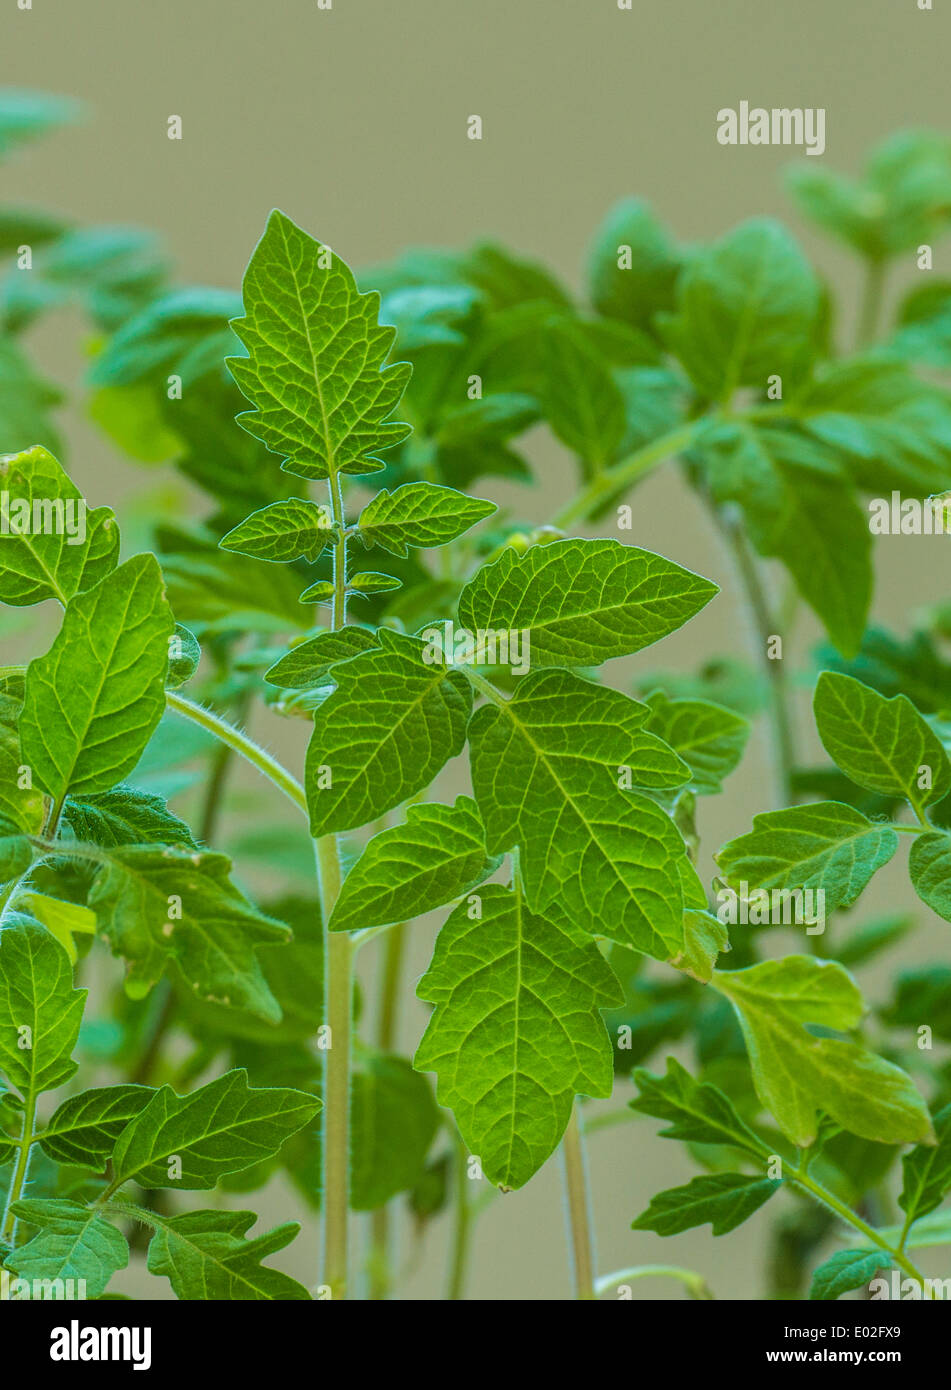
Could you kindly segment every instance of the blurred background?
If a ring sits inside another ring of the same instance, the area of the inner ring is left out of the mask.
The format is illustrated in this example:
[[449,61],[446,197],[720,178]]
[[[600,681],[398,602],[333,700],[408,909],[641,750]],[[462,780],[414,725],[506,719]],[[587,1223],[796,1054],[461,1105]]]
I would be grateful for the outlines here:
[[[948,129],[947,77],[951,6],[921,12],[915,0],[802,0],[794,5],[698,0],[620,10],[615,0],[337,0],[328,11],[310,0],[170,0],[155,6],[120,0],[38,0],[26,11],[9,0],[0,19],[0,84],[66,95],[81,104],[79,120],[3,162],[2,202],[34,204],[82,221],[139,224],[157,231],[173,265],[173,282],[235,289],[270,208],[279,206],[360,270],[419,245],[459,248],[486,237],[547,265],[573,290],[580,287],[587,244],[606,210],[621,197],[641,195],[682,241],[714,238],[744,218],[765,213],[783,218],[836,291],[842,311],[835,333],[845,346],[854,341],[859,286],[854,261],[800,222],[781,179],[796,151],[771,147],[729,148],[716,142],[716,112],[741,103],[826,108],[824,165],[856,174],[870,145],[908,125]],[[653,1192],[694,1174],[680,1147],[655,1138],[656,1122],[637,1118],[591,1135],[590,1161],[601,1271],[643,1262],[676,1263],[701,1271],[720,1297],[759,1297],[764,1276],[766,1215],[717,1243],[705,1228],[669,1240],[628,1229]],[[67,309],[46,317],[28,339],[35,362],[70,394],[58,414],[70,471],[91,504],[115,507],[131,550],[158,511],[188,517],[195,498],[171,468],[136,466],[117,454],[84,413],[88,329]],[[474,1234],[470,1298],[514,1300],[569,1295],[559,1164],[556,1158],[524,1190],[489,1201]],[[664,646],[663,666],[691,673],[713,654],[746,655],[730,567],[693,498],[669,469],[638,489],[631,537],[717,580],[724,595]],[[891,536],[878,544],[875,619],[903,633],[916,607],[948,591],[945,546]],[[701,872],[710,879],[712,850],[744,830],[766,799],[767,761],[758,735],[724,795],[701,806]],[[478,490],[539,523],[569,495],[572,467],[568,454],[541,430],[528,444],[540,484],[532,494],[510,482],[483,481]],[[420,1258],[413,1258],[410,1222],[402,1218],[404,1270],[396,1297],[440,1298],[445,1287],[447,1233],[438,1220]],[[266,1219],[301,1218],[305,1229],[281,1265],[309,1284],[317,1269],[318,1230],[296,1196],[275,1182],[260,1207]],[[947,926],[918,904],[919,929],[903,948],[902,963],[947,958]],[[284,815],[267,788],[242,775],[235,781],[235,824]],[[262,713],[253,731],[290,761],[302,755],[307,727]],[[0,632],[4,662],[38,646],[37,629],[53,619],[39,608]],[[890,866],[859,910],[878,914],[908,903],[902,869]],[[438,917],[415,930],[408,975],[415,981],[428,959]],[[411,1053],[425,1024],[425,1007],[408,999],[401,1020],[401,1046]],[[165,1288],[133,1267],[114,1286],[155,1297]],[[802,617],[788,660],[807,654],[819,636],[810,614]],[[651,651],[612,667],[621,686],[657,661]],[[681,1297],[674,1285],[644,1279],[633,1287],[636,1298]],[[814,742],[806,694],[798,707],[800,739]],[[862,979],[871,998],[888,971],[883,964]],[[481,142],[467,139],[467,119],[477,113],[485,126]],[[915,274],[911,257],[890,286],[895,295]],[[167,139],[169,116],[182,117],[182,141]],[[624,1106],[631,1085],[620,1080],[610,1110]],[[450,768],[437,789],[445,800],[457,777]],[[776,953],[802,944],[775,934]]]

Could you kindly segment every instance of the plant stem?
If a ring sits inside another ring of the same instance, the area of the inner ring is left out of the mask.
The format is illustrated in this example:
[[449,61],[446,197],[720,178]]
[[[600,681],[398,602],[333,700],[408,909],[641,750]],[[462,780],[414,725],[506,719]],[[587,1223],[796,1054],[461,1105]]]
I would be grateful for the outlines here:
[[13,1177],[7,1197],[0,1236],[3,1240],[11,1240],[15,1237],[16,1219],[12,1210],[14,1203],[19,1200],[28,1172],[30,1156],[34,1137],[37,1097],[34,1091],[30,1090],[26,1098],[22,1133],[18,1145],[19,1151]]
[[469,1199],[468,1152],[460,1134],[455,1130],[455,1193],[452,1247],[447,1295],[448,1301],[459,1301],[464,1299],[469,1255],[473,1212]]
[[[392,1051],[396,1037],[401,970],[407,934],[406,923],[394,925],[385,938],[379,999],[379,1017],[376,1043],[382,1053]],[[387,1204],[372,1212],[371,1220],[370,1298],[374,1300],[386,1299],[391,1282],[389,1272],[390,1212]]]
[[[346,1299],[349,1270],[350,1100],[354,947],[348,932],[328,932],[328,923],[341,888],[340,855],[335,833],[318,839],[316,849],[321,891],[326,986],[325,1015],[330,1032],[330,1044],[326,1054],[323,1123],[323,1207],[324,1259],[323,1283],[330,1288],[332,1299]],[[332,624],[335,631],[346,625],[347,588],[347,534],[339,472],[331,467],[327,483],[337,535],[333,555],[334,596]]]
[[862,348],[874,343],[882,304],[886,270],[886,261],[880,257],[867,257],[866,268],[861,300],[857,333],[857,347]]
[[599,1278],[595,1284],[595,1294],[598,1296],[630,1280],[649,1277],[668,1277],[678,1280],[684,1284],[690,1296],[698,1300],[711,1300],[714,1296],[702,1275],[694,1271],[679,1267],[659,1265],[641,1265],[627,1268]]
[[244,757],[276,786],[309,818],[306,795],[304,789],[280,763],[251,739],[220,716],[172,691],[166,691],[166,702],[170,709],[197,724]]
[[552,525],[565,530],[574,523],[586,519],[613,494],[628,486],[660,463],[682,451],[709,422],[701,418],[677,429],[653,441],[596,477],[554,516]]
[[326,986],[325,1015],[330,1032],[329,1043],[326,1053],[323,1120],[324,1283],[330,1287],[334,1299],[345,1299],[347,1291],[350,1142],[350,1069],[352,1021],[352,970],[353,948],[349,934],[345,932],[326,933],[326,923],[339,894],[341,878],[336,836],[330,835],[317,840],[316,847],[325,927],[326,959]]
[[768,680],[770,699],[769,710],[772,732],[771,740],[774,768],[774,799],[778,808],[790,806],[793,801],[793,775],[796,764],[788,684],[785,673],[785,654],[773,660],[767,655],[771,637],[780,636],[761,578],[758,565],[752,552],[739,515],[713,508],[714,519],[732,554],[753,621],[755,635],[753,648],[758,666],[764,670]]
[[562,1144],[562,1151],[569,1238],[571,1250],[574,1280],[575,1298],[581,1300],[595,1299],[594,1274],[595,1265],[589,1195],[582,1133],[578,1105],[574,1104]]
[[803,1166],[786,1165],[786,1176],[806,1191],[816,1200],[834,1212],[861,1234],[873,1245],[889,1255],[889,1263],[894,1263],[924,1288],[924,1278],[903,1252],[902,1246],[892,1247],[878,1231],[855,1212],[812,1178]]

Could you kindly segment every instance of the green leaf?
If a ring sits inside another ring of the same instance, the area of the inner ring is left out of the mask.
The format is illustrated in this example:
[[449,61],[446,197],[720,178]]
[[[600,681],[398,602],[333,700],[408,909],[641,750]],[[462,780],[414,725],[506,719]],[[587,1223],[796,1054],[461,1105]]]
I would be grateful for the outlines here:
[[239,554],[201,546],[193,551],[173,555],[163,554],[161,560],[169,601],[176,615],[204,637],[249,630],[285,634],[305,625],[307,620],[298,603],[299,578],[294,571],[275,566],[262,567],[257,561]]
[[820,618],[836,646],[850,656],[858,649],[866,622],[872,591],[872,540],[867,517],[855,497],[853,487],[828,449],[787,425],[759,425],[747,421],[726,423],[709,429],[697,445],[717,501],[740,504],[750,537],[759,554],[780,559],[793,577],[800,592]]
[[263,975],[256,948],[288,938],[288,928],[259,912],[230,882],[230,860],[224,855],[159,844],[114,846],[89,890],[88,902],[115,954],[123,956],[130,965],[125,988],[139,998],[160,978],[168,963],[175,961],[192,990],[202,998],[244,1009],[274,1023],[280,1020],[280,1009]]
[[174,627],[157,562],[150,553],[130,559],[91,589],[69,600],[61,630],[47,654],[29,663],[20,729],[24,761],[32,767],[35,782],[58,802],[66,795],[108,791],[135,767],[165,708],[164,681],[168,658],[168,641]]
[[889,349],[905,360],[944,370],[951,366],[951,281],[942,280],[914,288],[902,302],[898,315],[898,326],[889,344]]
[[64,819],[76,840],[109,849],[120,847],[150,844],[175,845],[197,848],[187,825],[169,810],[163,797],[123,784],[107,792],[67,798],[64,809]]
[[638,199],[625,199],[609,212],[596,233],[588,260],[588,282],[591,301],[599,313],[649,330],[655,314],[674,307],[676,280],[682,264],[681,255],[646,203]]
[[[33,452],[35,445],[58,451],[61,445],[57,429],[51,417],[51,411],[62,402],[62,392],[38,374],[17,343],[7,337],[0,337],[0,460],[4,454],[14,454],[18,451]],[[0,475],[0,480],[6,483],[6,490],[11,491],[8,481]]]
[[[390,592],[402,587],[402,581],[394,576],[379,572],[368,571],[351,574],[347,582],[347,591],[363,598],[378,593]],[[302,594],[302,601],[307,597]]]
[[508,546],[494,563],[483,567],[460,594],[459,621],[467,630],[520,630],[529,636],[532,665],[597,665],[610,658],[637,652],[686,624],[718,591],[717,586],[657,554],[611,540],[570,539],[531,547],[521,556]]
[[802,428],[843,464],[857,486],[879,498],[894,489],[919,496],[946,490],[951,484],[951,400],[946,392],[912,374],[904,364],[877,357],[860,357],[826,366],[792,404]]
[[685,911],[683,920],[684,938],[684,950],[671,958],[670,964],[703,984],[709,984],[718,955],[730,950],[727,927],[714,914],[701,910],[691,909]]
[[360,1058],[354,1071],[351,1110],[353,1131],[350,1205],[352,1210],[371,1211],[379,1209],[400,1192],[411,1190],[422,1175],[429,1150],[440,1123],[440,1118],[429,1083],[405,1058],[379,1053],[370,1053]]
[[454,540],[497,509],[494,503],[468,496],[451,488],[424,482],[406,483],[391,493],[383,489],[363,508],[358,523],[360,535],[367,545],[376,545],[397,556],[406,556],[409,547],[426,548],[442,546]]
[[375,635],[367,629],[350,626],[335,630],[326,630],[294,647],[265,673],[265,679],[271,684],[282,688],[306,689],[332,683],[331,672],[336,664],[362,652],[377,648],[379,644]]
[[670,745],[688,765],[691,773],[689,788],[698,794],[714,794],[722,791],[722,779],[735,769],[743,754],[750,731],[749,722],[739,714],[713,702],[689,699],[670,699],[663,691],[655,691],[645,700],[652,711],[645,727]]
[[469,1150],[480,1158],[484,1175],[500,1186],[516,1188],[527,1182],[557,1147],[569,1118],[574,1095],[608,1096],[613,1082],[612,1046],[597,1009],[619,1002],[618,984],[595,944],[567,925],[556,924],[529,912],[518,893],[490,884],[481,891],[482,917],[472,920],[464,903],[451,914],[438,937],[432,963],[418,985],[418,996],[436,1006],[415,1058],[416,1068],[438,1073],[437,1099],[452,1110]]
[[889,1260],[887,1253],[881,1250],[862,1249],[838,1251],[814,1271],[809,1294],[810,1300],[836,1300],[844,1293],[867,1285],[879,1269],[888,1268]]
[[924,834],[913,842],[909,862],[909,870],[912,883],[918,896],[935,912],[947,921],[951,921],[951,835],[945,833]]
[[464,676],[441,665],[425,663],[423,645],[416,639],[381,628],[379,648],[365,651],[335,667],[336,691],[316,710],[313,736],[308,749],[305,780],[311,816],[311,834],[316,836],[366,825],[430,784],[446,761],[461,752],[472,702],[470,688]]
[[843,1032],[857,1027],[864,1011],[861,996],[853,980],[839,964],[795,955],[727,973],[716,972],[712,985],[732,1002],[744,1034],[756,1091],[763,1105],[771,1111],[784,1135],[799,1148],[809,1147],[817,1135],[817,1111],[825,1112],[844,1129],[863,1138],[885,1143],[915,1142],[931,1136],[930,1116],[921,1097],[906,1073],[850,1041],[816,1036],[806,1031],[806,1023]]
[[93,935],[96,929],[96,918],[94,913],[80,904],[63,900],[32,891],[17,895],[17,908],[42,924],[63,946],[72,964],[76,963],[78,954],[73,938],[74,933]]
[[728,1098],[712,1084],[695,1080],[676,1059],[668,1057],[666,1075],[659,1077],[642,1068],[633,1071],[633,1078],[640,1094],[629,1103],[633,1110],[672,1122],[670,1126],[660,1132],[660,1136],[696,1143],[737,1148],[758,1159],[768,1153],[768,1148],[739,1116]]
[[951,788],[951,765],[936,734],[903,694],[888,700],[850,676],[823,671],[816,686],[814,708],[818,733],[829,756],[854,783],[871,791],[904,797],[919,813],[928,804],[942,798]]
[[148,1104],[129,1122],[116,1143],[113,1159],[116,1184],[123,1184],[134,1178],[140,1186],[202,1190],[213,1188],[221,1177],[238,1172],[277,1152],[286,1138],[308,1124],[320,1110],[320,1102],[306,1093],[288,1088],[249,1088],[245,1070],[234,1070],[181,1098],[168,1085],[155,1092]]
[[473,788],[484,821],[489,854],[498,854],[519,845],[527,899],[532,911],[543,913],[552,908],[568,915],[575,926],[665,960],[683,949],[682,891],[679,864],[686,851],[674,824],[652,800],[620,785],[657,788],[681,785],[689,775],[685,764],[655,736],[642,729],[649,710],[615,690],[594,685],[567,671],[548,671],[524,677],[511,699],[479,708],[469,730]]
[[143,383],[160,384],[164,392],[169,374],[180,375],[189,388],[208,366],[222,363],[227,352],[235,350],[236,342],[228,321],[241,312],[241,297],[232,291],[202,286],[178,288],[159,296],[122,324],[96,359],[90,373],[90,382],[99,387],[126,387]]
[[77,1039],[87,991],[73,988],[71,964],[64,949],[46,929],[21,917],[0,932],[0,1069],[24,1097],[57,1088],[74,1075],[78,1065],[70,1058]]
[[305,1287],[283,1272],[263,1266],[260,1261],[287,1246],[300,1230],[298,1223],[287,1223],[251,1240],[244,1237],[258,1219],[255,1212],[200,1210],[165,1218],[149,1212],[148,1220],[157,1227],[148,1249],[148,1269],[151,1274],[167,1277],[178,1300],[215,1301],[310,1300],[310,1295]]
[[694,1178],[686,1185],[660,1192],[652,1198],[648,1207],[632,1224],[632,1229],[653,1231],[662,1236],[674,1235],[707,1222],[711,1223],[713,1236],[723,1235],[739,1226],[757,1211],[782,1184],[779,1180],[761,1179],[733,1173],[718,1173]]
[[625,434],[626,423],[624,399],[606,363],[569,321],[554,324],[545,336],[546,358],[543,404],[546,418],[554,434],[591,468],[597,470],[607,467],[617,456]]
[[189,681],[196,672],[201,660],[201,648],[195,635],[186,627],[176,622],[173,636],[169,644],[169,662],[165,683],[167,689],[177,690]]
[[951,1187],[951,1105],[946,1105],[934,1116],[934,1131],[937,1138],[937,1144],[918,1146],[902,1157],[903,1187],[897,1203],[906,1214],[908,1226],[939,1207],[944,1196]]
[[219,543],[223,549],[270,562],[291,562],[302,557],[314,563],[333,538],[333,531],[327,508],[314,502],[292,498],[271,504],[255,512],[225,535]]
[[83,498],[54,457],[43,448],[35,447],[0,460],[0,486],[8,495],[7,526],[0,528],[0,602],[23,607],[54,597],[63,604],[109,575],[118,562],[119,534],[111,508],[100,508],[86,513]]
[[255,1046],[263,1044],[276,1050],[278,1045],[313,1038],[324,1021],[324,981],[323,938],[319,903],[309,898],[288,896],[268,904],[269,917],[293,930],[293,940],[260,945],[255,952],[270,993],[280,1006],[280,1023],[255,1013],[202,1000],[193,991],[182,991],[181,1006],[196,1037],[204,1043],[209,1038],[245,1039]]
[[[44,812],[42,793],[31,785],[23,788],[18,785],[23,777],[21,770],[24,765],[16,726],[0,720],[0,835],[7,836],[11,831],[24,836],[37,835],[42,826]],[[5,876],[0,871],[0,882]]]
[[753,889],[778,890],[822,890],[825,914],[853,904],[878,869],[890,860],[898,847],[899,836],[891,827],[872,821],[854,808],[832,800],[755,815],[752,832],[727,843],[714,858],[727,882],[736,889],[743,882]]
[[425,804],[409,807],[405,824],[386,829],[374,835],[346,877],[328,926],[332,932],[394,923],[412,919],[467,894],[499,867],[501,857],[488,858],[485,846],[485,832],[474,801],[461,795],[452,806]]
[[678,284],[676,313],[660,321],[669,346],[684,365],[701,394],[713,400],[726,401],[741,387],[759,387],[764,393],[769,375],[781,375],[783,379],[800,377],[812,354],[819,319],[820,293],[814,273],[790,235],[778,222],[757,218],[738,227],[708,249],[691,259]]
[[395,329],[378,325],[379,294],[360,292],[348,266],[279,211],[273,211],[249,264],[243,282],[245,316],[232,323],[249,356],[226,359],[233,377],[255,409],[238,416],[238,423],[284,459],[285,470],[306,478],[326,478],[339,472],[361,474],[383,467],[376,455],[406,437],[410,427],[389,419],[399,402],[411,373],[408,363],[383,366],[395,336]]
[[38,1233],[29,1241],[5,1257],[4,1264],[22,1278],[33,1280],[85,1280],[85,1298],[98,1298],[104,1293],[113,1274],[129,1264],[129,1248],[125,1237],[100,1212],[77,1201],[60,1199],[29,1199],[16,1201],[11,1208],[15,1217],[39,1228]]
[[951,204],[951,140],[931,130],[906,130],[893,135],[874,150],[861,181],[851,181],[810,160],[790,170],[790,188],[803,211],[817,223],[871,260],[885,259],[938,239],[947,223]]
[[59,126],[73,122],[77,118],[80,109],[77,103],[64,97],[24,89],[6,88],[0,94],[0,156],[5,155],[18,144],[43,135]]
[[68,1098],[59,1105],[41,1135],[40,1142],[45,1154],[58,1162],[103,1170],[113,1151],[116,1141],[128,1123],[147,1105],[154,1094],[153,1087],[134,1084],[121,1084],[88,1090]]

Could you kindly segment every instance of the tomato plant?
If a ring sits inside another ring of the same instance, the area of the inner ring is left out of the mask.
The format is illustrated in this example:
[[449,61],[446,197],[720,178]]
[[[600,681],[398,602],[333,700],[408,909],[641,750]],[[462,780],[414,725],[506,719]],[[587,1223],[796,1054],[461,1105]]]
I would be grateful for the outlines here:
[[[858,183],[807,167],[791,183],[801,209],[851,246],[867,271],[858,350],[839,350],[830,294],[783,224],[759,218],[688,252],[637,199],[611,210],[592,242],[585,299],[572,295],[543,267],[490,243],[462,252],[415,252],[365,275],[281,211],[271,212],[238,291],[174,286],[151,237],[10,210],[0,223],[10,265],[0,304],[0,598],[9,617],[40,603],[58,612],[54,637],[0,670],[0,1142],[3,1271],[17,1281],[82,1281],[87,1296],[102,1297],[137,1251],[180,1299],[293,1299],[401,1296],[395,1206],[409,1206],[419,1240],[446,1209],[456,1231],[446,1294],[462,1298],[482,1195],[520,1189],[562,1151],[575,1296],[590,1300],[651,1275],[707,1298],[701,1274],[663,1263],[663,1238],[707,1223],[722,1237],[771,1202],[772,1297],[835,1299],[893,1269],[917,1296],[931,1296],[916,1250],[950,1241],[951,1093],[941,1046],[951,1035],[948,968],[898,970],[871,1017],[853,973],[898,947],[924,912],[951,922],[950,608],[940,598],[906,635],[870,625],[876,535],[921,533],[943,558],[951,477],[950,286],[928,280],[884,327],[881,294],[889,264],[927,250],[950,220],[951,144],[924,132],[887,141]],[[53,424],[56,393],[30,363],[23,330],[64,303],[78,303],[98,332],[88,378],[91,417],[133,461],[175,465],[195,510],[155,519],[147,545],[123,543],[124,518],[80,496]],[[656,1237],[657,1261],[612,1272],[597,1267],[586,1179],[585,1134],[609,1122],[619,1164],[665,1139],[681,1142],[700,1173],[623,1221]],[[723,573],[696,574],[686,527],[673,558],[650,549],[651,513],[630,501],[642,480],[670,464],[723,542]],[[733,576],[744,599],[751,649],[693,670],[616,665],[696,623]],[[249,1237],[257,1215],[231,1203],[278,1177],[322,1228],[323,1256],[306,1285],[267,1261],[295,1238],[295,1222]],[[770,732],[771,784],[749,808],[752,829],[722,845],[705,843],[703,805],[738,768],[754,722]],[[406,939],[441,921],[415,994],[431,1009],[412,1056],[398,1052],[397,1014],[411,992]],[[554,513],[523,436],[543,427],[578,461],[573,495]],[[855,917],[877,871],[907,851],[908,914]],[[0,150],[63,116],[57,103],[21,95],[0,101]],[[791,673],[784,643],[800,605],[826,634],[814,662]],[[281,721],[307,738],[296,763],[245,730]],[[811,764],[793,698],[808,683],[823,762]],[[223,817],[237,804],[246,822],[223,853]],[[357,963],[378,957],[378,992],[369,998]],[[369,1257],[351,1239],[366,1219]]]

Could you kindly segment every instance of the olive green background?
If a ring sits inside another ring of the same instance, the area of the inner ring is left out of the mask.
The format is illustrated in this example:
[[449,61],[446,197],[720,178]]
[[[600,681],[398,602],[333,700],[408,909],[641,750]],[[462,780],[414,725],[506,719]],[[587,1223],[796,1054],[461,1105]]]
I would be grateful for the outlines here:
[[[272,205],[283,209],[358,267],[393,256],[414,243],[458,246],[488,236],[544,261],[580,288],[586,243],[605,210],[622,195],[645,195],[682,240],[709,239],[751,214],[786,217],[835,288],[841,307],[839,340],[852,342],[858,275],[847,254],[803,228],[782,188],[782,169],[802,152],[772,148],[723,148],[716,141],[716,111],[740,103],[827,108],[825,163],[855,173],[868,146],[902,125],[946,126],[951,0],[920,13],[916,0],[637,0],[629,13],[612,0],[334,0],[330,12],[310,0],[36,0],[28,12],[4,0],[0,20],[0,82],[72,95],[85,104],[85,120],[4,164],[2,199],[58,209],[86,221],[140,223],[160,230],[176,265],[176,282],[235,286]],[[778,1201],[734,1235],[714,1243],[707,1228],[668,1241],[628,1228],[653,1191],[691,1176],[680,1147],[654,1137],[655,1122],[640,1120],[592,1136],[590,1156],[601,1270],[642,1262],[682,1263],[704,1271],[721,1297],[755,1298],[761,1286],[764,1235]],[[633,539],[718,579],[725,592],[689,629],[634,663],[616,663],[618,680],[661,663],[690,670],[717,649],[743,655],[747,639],[727,565],[698,511],[670,470],[637,491]],[[569,1294],[557,1158],[524,1191],[495,1198],[476,1231],[471,1295],[491,1299],[560,1298]],[[71,469],[93,504],[114,504],[125,522],[181,496],[169,471],[144,470],[118,459],[72,404],[64,413]],[[902,629],[915,607],[947,590],[948,552],[944,538],[890,538],[879,542],[876,616]],[[725,837],[742,832],[768,799],[767,760],[757,738],[722,802],[703,810],[704,861]],[[571,472],[566,456],[540,433],[531,443],[541,483],[534,495],[490,481],[481,490],[540,523],[565,496]],[[54,379],[78,384],[83,348],[80,326],[65,314],[35,334],[36,357]],[[447,1230],[438,1222],[424,1258],[398,1282],[399,1297],[437,1298],[443,1286]],[[315,1224],[304,1215],[305,1229],[283,1265],[310,1284],[318,1266]],[[923,928],[905,958],[947,958],[947,931],[918,904]],[[892,866],[862,912],[908,901],[900,867]],[[258,733],[293,758],[306,730],[261,719]],[[263,1202],[268,1219],[302,1213],[295,1198],[274,1187]],[[422,972],[436,922],[416,928],[412,973]],[[405,1046],[412,1049],[426,1018],[415,1002],[404,1013]],[[635,1284],[637,1297],[680,1297],[668,1280]],[[119,1286],[156,1294],[165,1286],[134,1271]],[[244,780],[262,816],[271,814],[270,792]],[[183,119],[183,141],[168,141],[165,124],[172,113]],[[484,118],[483,141],[466,139],[471,114]],[[816,629],[804,620],[795,647],[807,651]],[[802,739],[811,737],[807,699],[799,710]],[[936,255],[936,274],[947,274],[947,246]],[[776,934],[777,952],[802,945]],[[897,271],[896,285],[916,274],[911,264]],[[630,1095],[621,1083],[614,1107]]]

